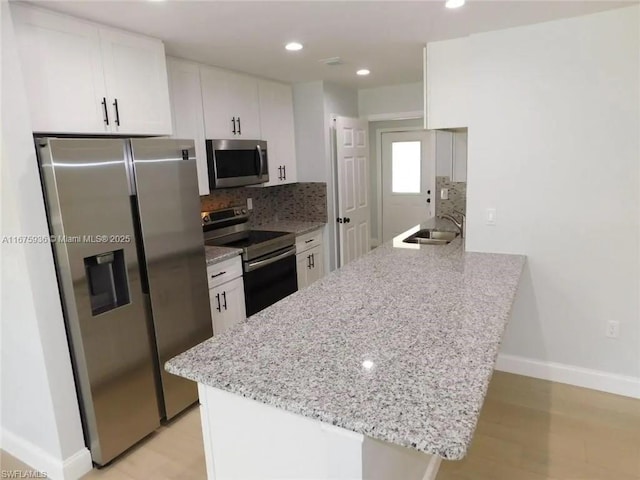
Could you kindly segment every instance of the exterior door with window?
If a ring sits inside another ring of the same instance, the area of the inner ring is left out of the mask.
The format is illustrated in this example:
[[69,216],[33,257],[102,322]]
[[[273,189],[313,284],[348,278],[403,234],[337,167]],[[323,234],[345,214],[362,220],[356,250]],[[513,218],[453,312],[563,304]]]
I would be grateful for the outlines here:
[[431,133],[424,130],[401,132],[386,132],[382,134],[382,223],[383,241],[387,241],[406,230],[424,221],[433,215],[435,198],[433,171],[430,159],[431,155]]

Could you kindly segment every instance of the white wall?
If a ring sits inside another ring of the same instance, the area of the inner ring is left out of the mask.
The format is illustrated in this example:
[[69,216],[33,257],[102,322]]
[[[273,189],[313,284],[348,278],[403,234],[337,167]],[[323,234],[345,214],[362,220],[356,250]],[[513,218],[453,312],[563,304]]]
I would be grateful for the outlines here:
[[333,175],[331,136],[331,115],[358,117],[358,111],[357,90],[322,81],[295,84],[293,87],[294,103],[294,114],[296,138],[296,154],[298,165],[298,179],[302,182],[327,182],[328,225],[325,231],[325,242],[328,254],[325,263],[327,271],[336,269],[335,219],[335,194],[333,186]]
[[[527,254],[529,266],[501,352],[531,359],[640,378],[640,187],[640,8],[636,6],[587,16],[471,36],[471,95],[469,131],[467,250]],[[620,338],[613,340],[605,337],[606,321],[620,321]],[[497,226],[485,225],[486,208],[497,209]]]
[[[91,469],[91,459],[84,443],[56,279],[51,248],[48,243],[24,244],[1,243],[1,322],[0,421],[3,449],[38,469],[47,472],[51,478],[78,478]],[[47,227],[27,104],[8,3],[0,3],[2,22],[2,83],[1,87],[2,111],[2,185],[1,189],[2,237],[21,235],[48,235]]]
[[393,114],[404,113],[411,117],[415,116],[422,117],[423,103],[423,85],[421,81],[415,83],[411,83],[358,90],[358,107],[360,116],[369,118],[372,120],[380,120],[389,114]]
[[298,181],[305,182],[324,181],[327,176],[326,172],[325,151],[325,139],[324,130],[325,126],[324,111],[324,96],[323,85],[321,81],[293,84],[293,91],[296,157],[298,164]]

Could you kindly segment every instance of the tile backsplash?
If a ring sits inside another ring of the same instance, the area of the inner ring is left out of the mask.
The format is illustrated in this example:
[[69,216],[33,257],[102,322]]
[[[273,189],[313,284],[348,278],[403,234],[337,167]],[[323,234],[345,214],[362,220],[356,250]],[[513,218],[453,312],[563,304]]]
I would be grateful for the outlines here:
[[[466,214],[466,182],[452,182],[448,176],[436,176],[436,202],[435,204],[436,216],[447,214],[452,215],[455,210]],[[448,199],[446,200],[441,198],[441,192],[443,188],[448,188]]]
[[248,197],[252,199],[253,208],[250,218],[250,223],[256,225],[279,220],[292,220],[318,222],[327,222],[327,194],[326,183],[316,182],[303,182],[292,184],[268,187],[244,187],[213,190],[209,195],[201,196],[201,211],[209,211],[236,205],[246,205]]

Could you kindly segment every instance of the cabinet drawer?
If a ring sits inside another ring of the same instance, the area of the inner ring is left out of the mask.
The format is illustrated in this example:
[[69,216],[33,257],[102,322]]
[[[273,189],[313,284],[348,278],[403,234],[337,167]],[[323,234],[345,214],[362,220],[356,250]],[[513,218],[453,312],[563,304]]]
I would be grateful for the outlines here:
[[300,253],[304,252],[309,249],[322,244],[322,229],[319,229],[312,232],[296,237],[296,252]]
[[242,264],[240,256],[235,257],[213,265],[208,266],[207,269],[208,285],[210,289],[218,286],[226,282],[242,276]]

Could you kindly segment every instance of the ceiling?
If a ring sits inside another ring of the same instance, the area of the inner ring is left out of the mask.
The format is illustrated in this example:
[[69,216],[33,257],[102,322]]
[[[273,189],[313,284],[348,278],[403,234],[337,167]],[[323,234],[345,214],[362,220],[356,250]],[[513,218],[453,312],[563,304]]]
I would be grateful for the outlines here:
[[[422,48],[426,42],[465,36],[469,34],[581,15],[624,6],[638,2],[602,1],[491,1],[469,0],[466,6],[456,10],[445,9],[444,0],[394,1],[198,1],[183,0],[151,1],[144,0],[114,1],[87,0],[78,1],[40,1],[31,3],[105,24],[163,39],[168,54],[287,82],[326,80],[357,88],[363,88],[419,81],[422,77]],[[304,50],[297,52],[285,52],[284,44],[293,40],[304,43]],[[340,56],[344,63],[337,66],[326,66],[319,60]],[[371,76],[358,78],[354,72],[360,68],[370,68]]]

